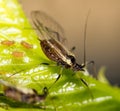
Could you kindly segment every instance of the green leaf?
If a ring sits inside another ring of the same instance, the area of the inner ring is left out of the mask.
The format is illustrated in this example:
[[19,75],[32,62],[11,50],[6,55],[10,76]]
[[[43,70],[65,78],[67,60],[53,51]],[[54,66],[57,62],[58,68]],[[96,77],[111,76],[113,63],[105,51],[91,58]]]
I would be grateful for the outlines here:
[[[19,85],[24,87],[33,88],[37,90],[40,95],[42,90],[45,86],[49,88],[49,93],[47,97],[44,101],[39,104],[27,104],[18,102],[4,96],[0,94],[0,111],[17,111],[15,110],[24,111],[41,111],[45,109],[48,111],[75,111],[73,110],[80,111],[120,111],[120,89],[116,87],[112,87],[110,84],[104,83],[99,80],[97,80],[84,72],[78,72],[74,73],[72,70],[64,69],[62,73],[62,77],[54,84],[53,84],[58,76],[62,66],[57,66],[55,63],[48,59],[42,51],[38,40],[37,35],[34,30],[25,29],[24,27],[30,28],[31,26],[22,9],[17,0],[0,0],[0,43],[1,41],[0,48],[0,78],[5,80],[15,85]],[[21,43],[23,41],[32,44],[33,48],[28,48],[24,47]],[[2,43],[2,42],[7,40],[16,42],[13,45],[9,46]],[[15,56],[13,52],[21,52],[24,56]],[[84,85],[80,79],[81,78],[87,82],[89,88]],[[42,63],[48,63],[51,65],[39,65]],[[0,91],[2,94],[3,92],[1,84]],[[94,98],[91,97],[91,92]]]
[[105,67],[102,67],[99,72],[97,77],[99,81],[103,82],[104,83],[109,84],[109,81],[106,79],[105,74]]

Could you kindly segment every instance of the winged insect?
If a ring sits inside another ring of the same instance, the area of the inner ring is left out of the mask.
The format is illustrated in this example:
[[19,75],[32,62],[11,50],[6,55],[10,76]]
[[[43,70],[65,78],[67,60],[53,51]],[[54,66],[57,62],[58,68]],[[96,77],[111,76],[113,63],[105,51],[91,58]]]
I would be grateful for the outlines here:
[[[62,35],[60,31],[54,28],[50,27],[49,23],[50,24],[54,25],[52,26],[54,27],[58,26],[60,30],[61,28],[61,27],[55,20],[50,17],[45,13],[41,11],[32,11],[31,15],[33,23],[37,30],[38,36],[38,38],[40,42],[41,47],[46,56],[51,60],[57,63],[57,65],[59,65],[63,67],[63,68],[72,69],[74,72],[79,71],[85,71],[86,63],[86,35],[87,25],[89,13],[88,14],[87,18],[86,18],[84,34],[84,62],[83,64],[79,64],[76,62],[76,58],[75,58],[74,54],[73,54],[62,45],[59,39],[55,39],[57,38],[61,38],[61,34]],[[88,89],[89,89],[88,85],[84,79],[82,78],[80,78],[81,81],[84,85],[88,87]],[[61,74],[60,73],[55,82],[60,78]],[[93,61],[90,61],[90,63],[93,63]],[[64,38],[63,35],[62,38]]]
[[[34,24],[37,29],[39,35],[43,35],[41,36],[43,37],[39,36],[40,44],[42,48],[43,51],[49,59],[54,61],[57,62],[58,65],[61,65],[65,67],[66,68],[70,68],[74,71],[84,71],[85,63],[84,65],[80,65],[77,63],[75,58],[73,54],[68,50],[56,39],[55,38],[57,37],[55,37],[51,34],[52,29],[49,28],[49,26],[48,28],[46,24],[45,26],[43,22],[42,24],[41,15],[42,17],[45,16],[44,18],[48,18],[49,20],[48,16],[44,13],[39,11],[33,11],[31,15],[32,15],[32,19]],[[59,32],[53,31],[52,33],[54,33],[54,32],[58,34],[56,36],[59,36],[60,35]],[[50,19],[50,20],[54,21],[51,18]]]
[[48,94],[48,90],[47,87],[44,87],[43,89],[43,93],[42,94],[38,94],[38,92],[34,89],[30,89],[21,87],[15,86],[1,79],[0,80],[0,85],[1,83],[4,87],[4,95],[9,98],[16,101],[25,103],[30,104],[35,103],[39,103],[43,101],[44,101]]

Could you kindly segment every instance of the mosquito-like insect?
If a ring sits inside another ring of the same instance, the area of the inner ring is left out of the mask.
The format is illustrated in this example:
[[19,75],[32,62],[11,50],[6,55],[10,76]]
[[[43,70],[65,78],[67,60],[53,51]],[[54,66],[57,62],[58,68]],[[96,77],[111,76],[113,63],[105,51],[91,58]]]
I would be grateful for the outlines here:
[[[88,16],[87,16],[85,24],[84,39],[84,63],[81,65],[76,62],[76,60],[75,56],[60,43],[60,39],[62,34],[61,35],[62,30],[61,26],[53,19],[50,17],[45,13],[41,11],[33,11],[31,14],[33,23],[37,30],[41,47],[46,56],[51,60],[56,62],[58,66],[59,65],[60,65],[64,68],[71,69],[75,72],[78,71],[85,71],[85,69],[84,69],[86,65],[86,54],[85,50],[86,46],[85,42],[86,40],[86,32],[87,26]],[[84,79],[80,78],[80,79],[88,88],[88,85]],[[55,82],[60,78],[61,74],[60,73]],[[60,30],[58,30],[54,28],[58,28]],[[63,35],[62,38],[64,38]],[[92,60],[91,62],[93,62]]]
[[43,94],[38,94],[36,90],[35,89],[31,89],[20,87],[15,86],[1,79],[0,80],[0,85],[1,83],[4,87],[4,95],[9,98],[19,102],[30,104],[35,103],[39,103],[45,100],[46,96],[48,95],[48,91],[47,87],[44,87],[43,90]]

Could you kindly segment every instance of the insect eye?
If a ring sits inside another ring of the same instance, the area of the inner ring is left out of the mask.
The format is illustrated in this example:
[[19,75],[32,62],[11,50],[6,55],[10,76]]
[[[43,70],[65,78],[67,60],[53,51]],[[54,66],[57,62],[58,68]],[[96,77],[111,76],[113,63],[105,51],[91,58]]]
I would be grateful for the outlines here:
[[73,64],[77,62],[76,61],[75,57],[71,55],[67,55],[69,59],[70,59]]

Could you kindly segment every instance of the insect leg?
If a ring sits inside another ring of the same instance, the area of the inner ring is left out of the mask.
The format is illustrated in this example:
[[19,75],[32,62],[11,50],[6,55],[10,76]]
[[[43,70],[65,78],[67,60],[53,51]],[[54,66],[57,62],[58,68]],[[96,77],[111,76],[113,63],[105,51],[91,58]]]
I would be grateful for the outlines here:
[[81,82],[85,85],[90,93],[90,95],[93,101],[94,97],[90,89],[88,84],[84,79],[80,78]]
[[48,89],[49,88],[45,87],[43,89],[43,95],[46,97],[47,96],[49,92],[48,93]]
[[60,78],[62,74],[63,68],[61,68],[58,76],[54,82],[49,88],[51,88]]
[[[58,76],[54,82],[49,88],[51,88],[60,78],[62,74],[63,68],[60,68],[60,70],[58,74]],[[52,66],[57,66],[53,64],[54,65],[52,65],[48,63],[42,63],[40,64]]]
[[43,65],[51,65],[48,63],[40,63]]
[[74,45],[70,50],[70,52],[73,52],[76,48]]
[[96,66],[94,61],[90,61],[85,64],[87,65],[92,64],[93,68],[93,76],[96,77],[97,77]]
[[62,74],[63,68],[61,68],[58,76],[56,79],[57,80],[53,83],[56,83],[58,81]]
[[[11,77],[24,71],[30,70],[31,68],[31,66],[29,69],[28,67],[23,69],[22,69],[18,71],[17,71],[9,76],[8,78],[10,78]],[[42,64],[38,64],[34,66],[32,68],[39,67],[41,65],[51,65],[48,63],[40,63]]]

